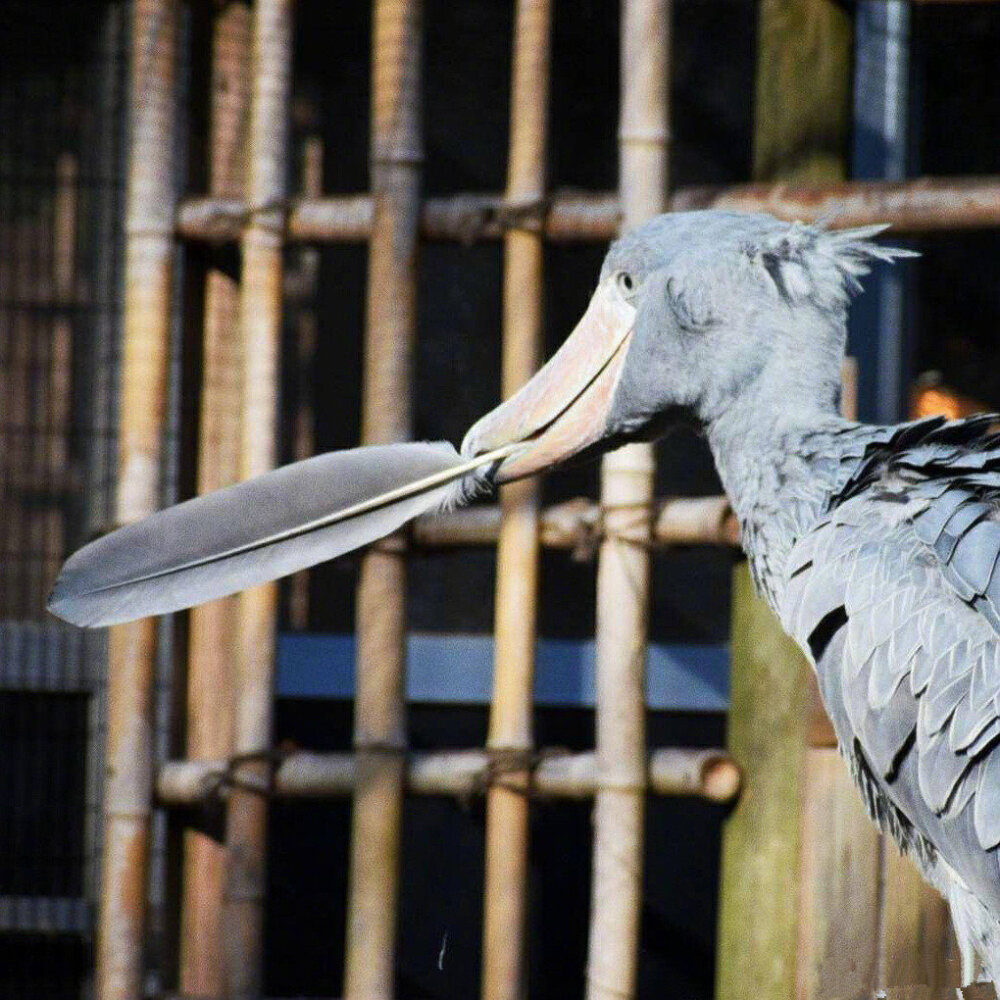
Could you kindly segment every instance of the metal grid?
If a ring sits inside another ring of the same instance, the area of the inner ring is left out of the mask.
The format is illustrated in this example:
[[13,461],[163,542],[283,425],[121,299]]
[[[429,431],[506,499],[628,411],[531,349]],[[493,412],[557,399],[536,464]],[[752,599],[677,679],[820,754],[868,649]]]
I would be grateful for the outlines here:
[[8,4],[0,47],[0,399],[0,562],[3,566],[0,596],[0,788],[5,820],[0,825],[0,997],[77,997],[88,994],[92,962],[93,905],[98,854],[104,638],[75,634],[45,616],[46,593],[65,553],[104,527],[114,484],[114,406],[120,309],[119,266],[126,18],[125,4],[90,0],[82,3]]

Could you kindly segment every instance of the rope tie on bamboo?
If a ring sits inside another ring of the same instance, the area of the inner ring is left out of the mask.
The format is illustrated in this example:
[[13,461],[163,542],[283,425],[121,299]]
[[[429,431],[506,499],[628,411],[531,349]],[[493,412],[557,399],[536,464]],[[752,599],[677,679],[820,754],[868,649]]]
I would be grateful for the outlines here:
[[[512,748],[486,748],[487,764],[476,776],[469,791],[460,798],[467,804],[474,798],[482,795],[492,788],[501,788],[526,798],[538,798],[545,797],[534,787],[533,776],[538,767],[548,760],[568,755],[570,751],[564,748],[547,748],[540,750]],[[527,774],[527,782],[515,782],[507,780],[507,776]]]
[[465,245],[471,245],[493,235],[501,235],[510,231],[543,232],[545,219],[551,208],[551,199],[544,196],[520,199],[484,200],[475,196],[456,196],[448,214],[458,240]]
[[[214,199],[199,206],[199,221],[209,230],[218,226],[225,234],[235,228],[244,231],[252,228],[260,232],[267,232],[282,239],[286,237],[287,219],[293,203],[286,198],[275,198],[255,205],[246,203],[238,199]],[[140,235],[167,235],[172,237],[180,225],[176,223],[161,232],[159,228],[152,229],[148,227],[128,232]]]
[[[595,516],[575,519],[572,524],[571,558],[578,562],[590,561],[595,558],[602,541],[608,540],[649,551],[654,547],[650,535],[651,507],[644,503],[629,504],[605,504],[595,511]],[[633,514],[628,520],[621,520],[612,516],[623,512]]]
[[[274,794],[274,775],[276,770],[295,750],[278,747],[232,755],[226,759],[224,768],[206,777],[205,786],[205,799],[220,797],[224,791],[235,790],[257,795],[263,798],[272,798]],[[269,765],[262,780],[248,780],[246,776],[238,773],[242,766],[253,763],[263,763]]]

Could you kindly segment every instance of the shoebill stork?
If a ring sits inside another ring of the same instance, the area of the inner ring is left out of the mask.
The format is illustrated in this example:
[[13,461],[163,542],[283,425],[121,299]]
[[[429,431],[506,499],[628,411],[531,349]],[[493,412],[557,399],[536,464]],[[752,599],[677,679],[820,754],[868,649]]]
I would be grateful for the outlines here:
[[470,428],[459,452],[447,443],[406,443],[329,453],[175,506],[93,542],[68,559],[49,602],[54,614],[82,626],[100,626],[185,608],[304,568],[371,542],[422,513],[463,502],[487,488],[635,439],[656,437],[677,420],[694,421],[703,429],[735,512],[757,586],[813,664],[840,744],[869,811],[950,902],[968,980],[978,955],[989,978],[1000,979],[1000,442],[993,416],[875,426],[844,420],[838,410],[847,303],[872,265],[908,254],[872,242],[883,226],[837,232],[756,214],[710,211],[661,216],[612,244],[586,312],[563,346],[525,387]]

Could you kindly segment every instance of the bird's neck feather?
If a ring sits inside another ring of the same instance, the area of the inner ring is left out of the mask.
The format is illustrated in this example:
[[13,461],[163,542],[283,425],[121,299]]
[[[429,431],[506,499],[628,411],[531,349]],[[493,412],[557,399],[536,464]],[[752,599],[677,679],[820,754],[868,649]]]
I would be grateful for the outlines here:
[[742,528],[743,543],[758,585],[772,605],[780,598],[786,561],[793,545],[818,519],[838,486],[835,456],[837,433],[847,422],[839,414],[839,359],[826,343],[824,350],[790,365],[779,355],[757,377],[706,422],[707,436],[724,487]]

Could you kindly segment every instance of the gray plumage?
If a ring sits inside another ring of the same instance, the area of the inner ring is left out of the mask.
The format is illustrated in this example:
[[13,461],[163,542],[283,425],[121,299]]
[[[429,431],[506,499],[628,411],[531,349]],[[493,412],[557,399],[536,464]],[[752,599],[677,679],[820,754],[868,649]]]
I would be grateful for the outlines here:
[[[78,551],[66,563],[49,600],[50,611],[81,627],[112,625],[140,617],[171,612],[242,590],[333,558],[385,536],[418,515],[461,498],[462,480],[474,473],[449,442],[399,444],[333,452],[311,458],[175,506],[109,534]],[[386,496],[402,489],[403,495]]]
[[[1000,979],[1000,444],[992,417],[878,427],[849,422],[837,415],[848,300],[872,264],[909,254],[871,242],[882,226],[841,232],[730,211],[663,215],[612,245],[587,316],[573,336],[587,350],[565,351],[567,397],[548,400],[559,387],[560,364],[549,365],[543,381],[475,424],[465,447],[520,443],[518,454],[459,471],[451,446],[393,446],[399,450],[339,452],[158,515],[89,546],[68,562],[53,598],[53,610],[83,624],[104,623],[185,606],[309,565],[385,534],[425,509],[471,493],[485,479],[501,480],[629,439],[654,437],[679,418],[703,427],[738,519],[756,584],[813,663],[839,742],[869,811],[949,901],[969,978],[977,952],[989,977]],[[453,480],[382,503],[381,492],[417,480],[435,470]],[[373,509],[331,525],[328,514],[369,498]]]

